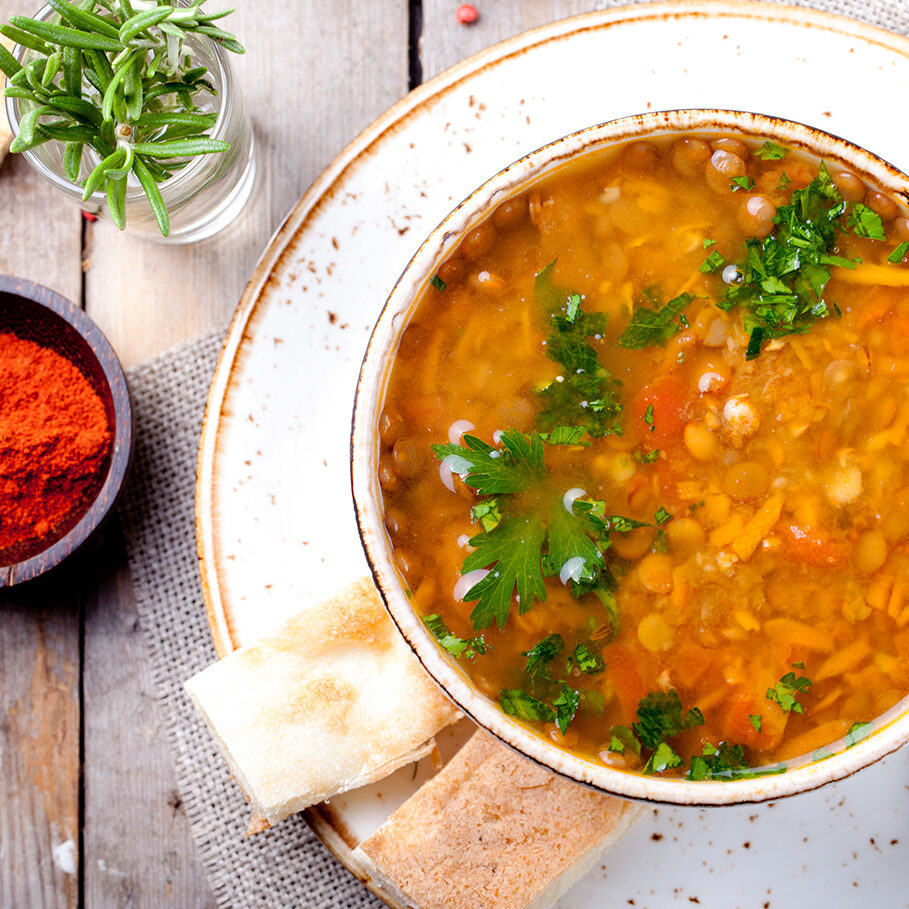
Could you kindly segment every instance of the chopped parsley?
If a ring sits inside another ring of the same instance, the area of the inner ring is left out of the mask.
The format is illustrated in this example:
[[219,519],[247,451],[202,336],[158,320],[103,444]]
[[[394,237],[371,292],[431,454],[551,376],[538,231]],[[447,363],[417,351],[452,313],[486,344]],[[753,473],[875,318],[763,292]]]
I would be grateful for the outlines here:
[[594,653],[584,644],[579,644],[575,649],[572,658],[575,664],[582,673],[589,674],[597,674],[605,670],[605,664],[603,658],[599,655]]
[[548,441],[550,445],[582,445],[587,446],[591,443],[584,438],[588,430],[583,426],[556,426],[549,434]]
[[851,748],[870,735],[873,728],[873,722],[855,722],[850,728],[845,737],[845,743],[847,748]]
[[709,249],[716,244],[716,240],[708,238],[703,239],[703,245],[704,249]]
[[662,505],[655,514],[654,517],[657,526],[661,526],[669,521],[673,520],[673,515],[666,510]]
[[748,176],[739,176],[731,178],[730,186],[734,192],[741,190],[748,192],[753,188],[755,184],[753,179]]
[[893,264],[900,264],[903,260],[909,250],[909,241],[904,241],[899,244],[887,258],[887,261]]
[[545,666],[563,650],[565,645],[562,636],[556,633],[548,636],[540,641],[528,651],[522,653],[527,659],[527,664],[524,671],[529,677],[534,678],[542,674],[545,676]]
[[480,523],[484,531],[489,532],[493,530],[501,522],[502,518],[498,503],[498,499],[493,497],[483,499],[473,506],[470,513],[471,521]]
[[841,219],[847,207],[822,161],[818,174],[806,188],[793,191],[789,205],[780,207],[774,218],[775,230],[765,239],[750,238],[746,242],[746,260],[738,267],[744,278],[741,283],[727,288],[725,298],[716,304],[726,312],[740,306],[744,311],[744,326],[750,337],[745,357],[752,359],[758,356],[764,343],[773,338],[807,331],[817,321],[837,310],[824,299],[824,291],[831,275],[830,266],[855,268],[856,262],[834,254]]
[[886,235],[881,217],[869,207],[861,203],[854,203],[850,207],[847,223],[848,227],[856,236],[876,240],[886,240]]
[[783,191],[790,185],[792,181],[788,174],[784,170],[780,176],[777,183],[776,188],[779,191]]
[[579,691],[563,683],[560,693],[553,701],[553,706],[556,712],[556,724],[563,735],[574,718],[580,705],[581,696]]
[[430,281],[431,286],[441,293],[446,289],[446,283],[440,278],[438,274],[434,274]]
[[619,346],[629,349],[640,349],[652,346],[663,346],[688,323],[683,314],[694,298],[691,294],[683,293],[661,306],[658,303],[658,298],[655,292],[651,291],[648,298],[655,308],[642,304],[636,305],[632,313],[631,319],[617,342]]
[[638,461],[643,464],[649,464],[658,460],[661,453],[661,449],[652,449],[654,450],[643,452],[637,449],[635,452],[635,456]]
[[713,250],[709,254],[698,270],[703,273],[714,273],[720,270],[726,264],[726,260],[717,250]]
[[754,729],[759,733],[762,731],[762,715],[749,715],[749,719]]
[[694,781],[704,780],[725,781],[736,779],[748,779],[780,774],[786,772],[786,767],[782,764],[764,769],[755,770],[750,768],[744,756],[743,746],[724,742],[714,745],[708,742],[704,746],[702,755],[692,757],[688,774],[686,779]]
[[769,140],[767,140],[760,148],[755,151],[755,155],[762,160],[778,160],[784,158],[788,154],[788,150],[781,146]]
[[644,421],[650,428],[651,432],[655,431],[654,410],[653,405],[651,402],[645,410],[643,417]]
[[500,706],[505,713],[516,718],[528,721],[553,722],[556,717],[556,711],[551,707],[520,689],[502,689],[499,696]]
[[657,773],[680,766],[683,762],[681,756],[676,752],[665,742],[661,742],[656,748],[646,763],[642,772],[646,775]]
[[558,311],[551,315],[554,330],[546,340],[546,354],[563,367],[563,373],[538,393],[544,407],[538,418],[538,426],[545,431],[554,431],[562,426],[581,427],[592,437],[623,433],[620,418],[623,408],[618,399],[619,382],[600,362],[597,352],[588,341],[589,337],[600,341],[605,331],[607,319],[604,313],[585,313],[581,307],[581,296],[573,293]]
[[811,680],[805,677],[796,677],[795,672],[788,672],[771,688],[767,689],[766,696],[767,700],[777,703],[783,711],[803,714],[803,706],[797,699],[797,695],[808,691],[812,686]]
[[459,638],[451,633],[439,615],[435,614],[423,617],[424,622],[442,648],[457,658],[473,659],[476,655],[486,653],[486,645],[482,636],[466,639]]

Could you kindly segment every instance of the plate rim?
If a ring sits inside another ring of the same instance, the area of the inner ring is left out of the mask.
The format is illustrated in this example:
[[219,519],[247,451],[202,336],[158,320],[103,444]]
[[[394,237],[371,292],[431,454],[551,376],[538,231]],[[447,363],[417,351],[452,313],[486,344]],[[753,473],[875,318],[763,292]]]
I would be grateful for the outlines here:
[[[253,340],[250,328],[264,293],[275,272],[309,222],[334,197],[334,190],[350,169],[382,150],[377,147],[383,136],[464,81],[487,68],[548,43],[598,29],[647,20],[715,18],[757,19],[819,29],[851,37],[909,58],[909,37],[843,14],[764,0],[645,0],[607,9],[590,11],[538,26],[486,47],[427,80],[392,105],[349,142],[318,175],[275,230],[259,258],[237,304],[217,360],[206,401],[197,454],[194,513],[198,564],[205,609],[217,657],[222,658],[240,646],[230,627],[229,608],[221,596],[220,570],[217,560],[217,522],[212,512],[220,437],[226,421],[225,410],[245,345]],[[354,845],[328,804],[322,804],[302,811],[305,821],[338,861],[391,909],[405,909],[360,867],[352,855]]]

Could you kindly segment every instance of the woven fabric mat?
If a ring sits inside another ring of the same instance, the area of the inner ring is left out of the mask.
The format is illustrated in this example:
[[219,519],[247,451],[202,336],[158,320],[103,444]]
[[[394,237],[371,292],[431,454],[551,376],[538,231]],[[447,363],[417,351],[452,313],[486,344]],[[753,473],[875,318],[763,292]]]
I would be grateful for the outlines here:
[[[136,416],[136,445],[134,469],[120,508],[138,607],[177,773],[178,783],[200,855],[219,906],[240,909],[248,907],[378,909],[383,905],[334,859],[298,815],[264,835],[243,837],[251,813],[214,742],[182,690],[183,681],[216,659],[207,623],[197,566],[194,529],[194,492],[196,455],[206,395],[224,333],[219,331],[184,345],[129,372]],[[791,0],[792,5],[811,6],[864,20],[909,35],[909,0]],[[622,5],[625,0],[599,0],[597,8]]]

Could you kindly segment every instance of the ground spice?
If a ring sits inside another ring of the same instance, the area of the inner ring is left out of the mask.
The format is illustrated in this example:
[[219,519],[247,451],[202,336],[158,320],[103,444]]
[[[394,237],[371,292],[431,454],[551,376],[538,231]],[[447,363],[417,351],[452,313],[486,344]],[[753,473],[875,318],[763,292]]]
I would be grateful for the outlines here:
[[0,565],[27,557],[62,536],[72,527],[102,484],[112,440],[111,428],[103,402],[84,374],[70,360],[55,351],[10,333],[0,333]]

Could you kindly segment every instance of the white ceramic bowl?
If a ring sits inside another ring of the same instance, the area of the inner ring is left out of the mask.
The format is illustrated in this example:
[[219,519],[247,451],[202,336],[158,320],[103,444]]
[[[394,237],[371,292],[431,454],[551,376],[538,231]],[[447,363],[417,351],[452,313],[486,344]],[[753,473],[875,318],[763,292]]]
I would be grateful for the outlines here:
[[725,805],[768,800],[816,788],[849,775],[891,753],[909,740],[909,698],[878,719],[874,733],[849,749],[779,775],[723,782],[670,779],[621,771],[576,757],[542,739],[502,712],[498,705],[480,692],[441,649],[409,604],[384,525],[384,513],[378,477],[378,424],[392,362],[401,335],[428,280],[459,243],[462,237],[504,200],[520,192],[571,158],[637,138],[693,133],[712,135],[733,134],[773,140],[792,149],[799,149],[849,169],[906,205],[909,200],[909,177],[873,154],[843,139],[801,124],[753,113],[712,110],[685,110],[642,114],[587,128],[536,150],[493,176],[455,209],[425,240],[396,283],[374,330],[362,366],[354,412],[352,444],[352,485],[360,533],[374,576],[391,616],[428,672],[464,713],[522,754],[574,780],[623,797],[689,805]]

